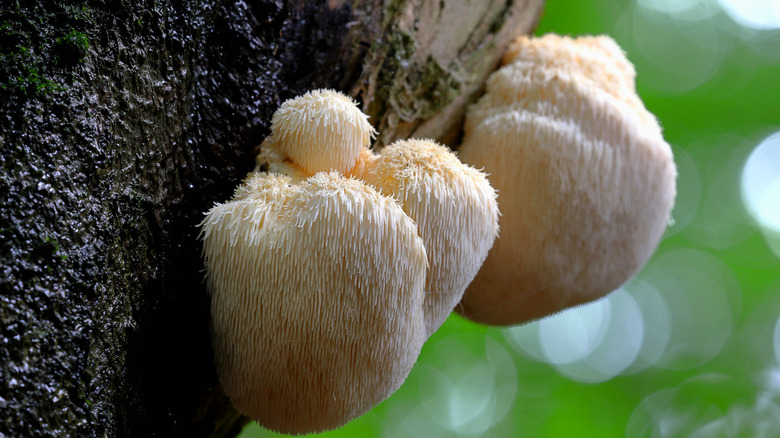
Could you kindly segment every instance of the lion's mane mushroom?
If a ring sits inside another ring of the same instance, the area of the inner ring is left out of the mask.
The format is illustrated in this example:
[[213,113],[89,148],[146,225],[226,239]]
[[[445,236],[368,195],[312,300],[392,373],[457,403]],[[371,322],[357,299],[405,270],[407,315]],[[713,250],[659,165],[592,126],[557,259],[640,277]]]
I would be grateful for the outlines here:
[[201,225],[208,286],[212,299],[212,328],[216,367],[221,385],[237,409],[270,429],[291,433],[305,433],[337,427],[369,410],[395,391],[404,381],[428,336],[438,328],[456,304],[490,248],[497,232],[496,195],[483,174],[463,164],[447,149],[430,141],[399,142],[386,148],[378,157],[366,148],[375,132],[351,99],[331,90],[316,90],[284,103],[273,117],[272,134],[263,143],[253,171],[228,202],[212,208]]
[[362,150],[368,145],[376,132],[368,121],[368,116],[362,113],[351,98],[334,90],[322,89],[312,91],[284,102],[272,117],[272,141],[280,146],[281,151],[309,175],[322,171],[334,170],[344,174],[353,168]]
[[[353,100],[333,90],[316,90],[285,102],[273,117],[273,135],[265,141],[257,158],[258,168],[285,174],[297,180],[314,172],[335,169],[347,175],[364,180],[400,202],[405,212],[417,223],[418,231],[425,244],[429,259],[429,268],[426,283],[425,316],[429,335],[438,329],[459,301],[466,287],[474,277],[492,245],[498,230],[496,195],[483,173],[461,163],[452,152],[430,140],[401,140],[383,149],[380,154],[374,154],[367,147],[375,132]],[[337,163],[332,157],[342,157]]]
[[216,367],[221,385],[237,409],[268,428],[285,433],[304,433],[335,428],[368,411],[395,391],[403,383],[427,338],[423,310],[426,253],[414,223],[395,202],[362,182],[324,171],[296,184],[287,176],[252,172],[230,201],[211,208],[202,224],[207,281],[212,300],[212,325]]
[[457,309],[462,314],[479,322],[501,325],[516,324],[550,314],[570,306],[596,299],[619,287],[639,269],[655,249],[666,227],[675,195],[676,172],[670,147],[664,140],[656,119],[644,107],[634,91],[634,70],[616,43],[607,37],[570,38],[551,35],[540,38],[519,37],[504,59],[505,65],[488,79],[486,95],[468,110],[460,156],[463,161],[486,170],[493,186],[498,190],[502,232]]
[[355,171],[368,183],[379,189],[382,193],[397,198],[405,212],[416,222],[428,254],[429,268],[426,280],[425,316],[429,336],[440,327],[457,304],[482,264],[498,233],[498,210],[495,193],[484,173],[462,163],[449,149],[430,140],[411,139],[397,141],[386,147],[376,156],[362,156]]

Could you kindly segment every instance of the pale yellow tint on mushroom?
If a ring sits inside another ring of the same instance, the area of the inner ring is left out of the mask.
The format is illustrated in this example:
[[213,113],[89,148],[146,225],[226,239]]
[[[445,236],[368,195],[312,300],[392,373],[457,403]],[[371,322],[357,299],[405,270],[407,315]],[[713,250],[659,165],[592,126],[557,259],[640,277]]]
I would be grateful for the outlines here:
[[286,158],[284,153],[281,149],[281,146],[273,141],[272,137],[268,137],[262,142],[260,151],[255,158],[255,167],[254,172],[267,172],[272,174],[285,175],[291,178],[292,182],[296,184],[306,179],[310,176],[291,160]]
[[641,102],[634,91],[636,73],[634,67],[626,57],[624,52],[614,40],[607,36],[582,36],[574,39],[556,34],[547,34],[540,37],[520,36],[509,47],[503,58],[502,65],[521,64],[529,63],[543,68],[532,68],[531,70],[548,72],[553,74],[562,71],[577,75],[587,82],[591,82],[622,100],[634,102]]
[[397,199],[405,211],[417,224],[418,232],[425,244],[429,265],[425,288],[425,313],[428,336],[437,330],[460,300],[467,286],[475,276],[493,243],[498,231],[498,210],[495,192],[483,173],[460,162],[450,150],[430,140],[399,140],[384,148],[378,156],[366,156],[359,160],[363,178],[382,192]]
[[633,69],[615,43],[603,37],[578,40],[554,36],[537,39],[521,37],[507,56],[507,63],[488,81],[487,94],[468,111],[460,157],[464,162],[484,168],[499,195],[501,233],[457,310],[470,319],[488,324],[511,325],[542,317],[571,306],[599,298],[622,285],[646,262],[664,233],[675,196],[675,168],[670,146],[664,141],[657,122],[634,94]]
[[281,151],[310,176],[317,172],[334,170],[344,174],[354,167],[362,149],[369,145],[376,132],[368,121],[368,116],[362,113],[351,98],[341,93],[326,89],[318,89],[286,101],[281,106],[272,117],[272,140],[279,145]]
[[202,224],[208,285],[212,301],[212,325],[216,367],[220,383],[236,408],[265,427],[284,433],[306,433],[336,428],[370,410],[400,387],[415,362],[426,336],[423,306],[427,258],[422,239],[417,235],[415,224],[396,203],[360,181],[332,173],[319,173],[295,185],[288,176],[252,172],[231,201],[211,208]]

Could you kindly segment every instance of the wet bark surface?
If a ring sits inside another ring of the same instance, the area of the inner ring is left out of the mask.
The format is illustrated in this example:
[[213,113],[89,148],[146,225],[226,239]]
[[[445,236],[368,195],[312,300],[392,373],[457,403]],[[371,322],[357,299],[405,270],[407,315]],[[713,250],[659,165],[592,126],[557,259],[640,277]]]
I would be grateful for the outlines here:
[[282,101],[313,88],[331,87],[354,95],[380,131],[379,144],[412,135],[455,140],[463,112],[513,36],[531,31],[539,15],[543,0],[458,1],[396,0],[258,1],[0,0],[0,391],[0,436],[232,436],[245,420],[234,411],[220,390],[213,367],[209,330],[209,300],[204,286],[197,225],[211,204],[227,199],[236,185],[253,166],[254,151],[268,132],[271,116]]

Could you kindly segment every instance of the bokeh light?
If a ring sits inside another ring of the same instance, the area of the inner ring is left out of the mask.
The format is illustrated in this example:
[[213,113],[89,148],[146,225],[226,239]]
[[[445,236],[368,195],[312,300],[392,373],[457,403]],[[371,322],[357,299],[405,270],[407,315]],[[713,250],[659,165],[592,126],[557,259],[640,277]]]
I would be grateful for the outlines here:
[[557,315],[530,324],[505,329],[505,337],[519,352],[535,359],[552,364],[563,375],[577,381],[594,383],[607,380],[619,374],[635,362],[642,348],[645,334],[643,314],[633,296],[621,290],[601,300],[565,311]]
[[776,254],[780,255],[780,132],[776,132],[762,141],[750,155],[745,163],[742,175],[742,192],[746,206],[763,233],[770,247],[774,250]]
[[687,16],[690,14],[700,14],[707,0],[639,0],[637,3],[644,8],[658,12],[674,16]]
[[721,66],[726,56],[724,46],[730,45],[730,37],[719,32],[715,21],[709,19],[713,13],[711,8],[705,7],[706,3],[702,1],[686,1],[679,3],[664,0],[640,1],[638,6],[630,9],[622,18],[618,32],[625,37],[642,57],[635,58],[636,69],[643,73],[636,79],[645,86],[651,87],[657,92],[669,95],[686,93],[702,85],[714,76]]
[[425,384],[420,386],[420,399],[425,410],[436,423],[447,431],[470,435],[482,435],[504,417],[513,401],[517,390],[517,373],[512,357],[504,347],[489,337],[480,337],[479,342],[484,344],[484,348],[475,355],[463,348],[463,343],[469,343],[469,337],[457,336],[441,342],[425,357],[419,368],[415,371]]
[[[724,133],[708,134],[700,134],[695,140],[691,140],[686,150],[696,163],[701,163],[700,176],[703,188],[701,202],[688,226],[683,232],[690,240],[705,246],[715,248],[727,248],[746,240],[754,231],[743,203],[740,188],[740,181],[742,173],[742,165],[748,153],[745,140],[742,136]],[[678,169],[684,181],[688,176],[682,173],[690,169]]]
[[[395,404],[388,413],[383,435],[388,437],[403,436],[425,438],[436,436],[481,436],[497,427],[501,429],[501,423],[512,405],[517,393],[517,371],[513,358],[504,346],[483,334],[455,334],[438,342],[424,356],[408,378],[409,387],[417,388],[418,392],[405,399],[405,403]],[[512,426],[511,422],[505,426]]]
[[774,331],[773,336],[773,348],[777,362],[780,364],[780,318],[778,318]]
[[759,29],[765,29],[780,28],[780,3],[776,0],[717,0],[723,8],[735,21],[744,26]]
[[670,313],[670,338],[659,363],[663,366],[678,369],[695,367],[713,358],[720,352],[732,331],[732,324],[739,312],[741,300],[739,282],[726,264],[713,256],[698,250],[684,248],[665,253],[656,258],[644,271],[641,276],[653,285],[660,294]]
[[556,367],[562,375],[577,381],[593,383],[605,381],[614,377],[622,372],[635,361],[641,348],[644,335],[645,325],[641,312],[634,298],[630,294],[620,291],[609,296],[605,302],[610,304],[609,318],[605,318],[605,329],[600,341],[590,353],[579,361],[567,363],[556,364]]
[[622,288],[633,297],[641,313],[641,317],[645,328],[640,350],[633,364],[626,369],[625,373],[635,373],[658,363],[666,350],[672,334],[672,315],[662,294],[652,285],[637,279]]
[[751,391],[749,387],[735,378],[722,374],[705,374],[688,380],[677,387],[664,389],[649,396],[636,408],[627,425],[626,436],[639,438],[646,437],[655,437],[659,438],[674,437],[774,437],[780,428],[780,406],[771,399]]
[[547,362],[554,364],[565,364],[581,360],[590,354],[602,343],[611,319],[611,308],[609,298],[582,307],[564,312],[554,317],[545,319],[539,322],[539,340]]

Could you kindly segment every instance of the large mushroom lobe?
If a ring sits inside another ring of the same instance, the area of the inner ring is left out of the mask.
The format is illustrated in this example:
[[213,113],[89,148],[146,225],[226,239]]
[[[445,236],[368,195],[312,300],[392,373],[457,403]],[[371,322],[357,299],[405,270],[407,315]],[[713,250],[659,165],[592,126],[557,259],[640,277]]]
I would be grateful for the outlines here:
[[497,189],[502,232],[456,310],[474,321],[497,325],[512,325],[540,318],[571,306],[597,299],[620,287],[636,273],[655,250],[666,228],[675,196],[676,171],[670,146],[665,142],[655,117],[645,109],[634,89],[634,69],[615,42],[607,37],[570,38],[551,35],[539,38],[520,37],[505,56],[504,65],[488,79],[486,95],[469,109],[464,128],[464,139],[458,153],[463,161],[488,171],[491,184]]
[[230,201],[216,206],[208,212],[202,224],[208,290],[210,294],[215,361],[220,384],[236,408],[264,426],[283,433],[306,433],[336,428],[370,410],[400,387],[416,360],[426,336],[423,307],[426,255],[422,239],[417,235],[415,224],[396,203],[365,184],[335,173],[319,173],[295,185],[288,176],[252,172]]
[[405,211],[416,223],[428,254],[429,269],[426,279],[425,317],[429,336],[439,328],[456,306],[485,259],[498,233],[498,210],[495,191],[481,171],[463,164],[452,151],[432,140],[422,139],[398,140],[383,149],[380,154],[359,160],[361,176],[367,183],[379,189],[381,193],[396,199]]

